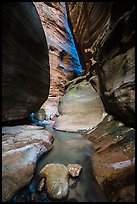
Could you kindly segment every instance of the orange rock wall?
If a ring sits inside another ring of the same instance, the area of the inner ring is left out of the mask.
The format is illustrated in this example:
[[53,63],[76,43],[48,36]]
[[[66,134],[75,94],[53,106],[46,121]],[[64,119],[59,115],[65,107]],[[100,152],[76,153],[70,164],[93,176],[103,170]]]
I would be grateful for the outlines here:
[[35,2],[35,5],[37,9],[40,16],[47,40],[49,50],[50,72],[51,77],[50,92],[49,96],[51,97],[55,97],[60,98],[64,93],[64,85],[68,80],[72,79],[77,76],[80,76],[82,70],[77,53],[72,35],[70,31],[70,29],[68,25],[67,18],[66,7],[65,2]]

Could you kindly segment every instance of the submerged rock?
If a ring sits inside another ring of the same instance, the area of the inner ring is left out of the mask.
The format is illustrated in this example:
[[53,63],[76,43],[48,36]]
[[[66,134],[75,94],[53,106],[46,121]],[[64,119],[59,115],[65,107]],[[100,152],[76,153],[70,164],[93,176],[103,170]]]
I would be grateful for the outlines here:
[[36,163],[39,157],[44,153],[48,152],[52,147],[53,138],[51,134],[41,127],[39,127],[28,125],[22,125],[18,126],[6,126],[2,128],[2,135],[3,133],[2,140],[2,201],[5,202],[11,199],[13,195],[17,192],[17,190],[24,186],[28,184],[33,176],[35,169]]

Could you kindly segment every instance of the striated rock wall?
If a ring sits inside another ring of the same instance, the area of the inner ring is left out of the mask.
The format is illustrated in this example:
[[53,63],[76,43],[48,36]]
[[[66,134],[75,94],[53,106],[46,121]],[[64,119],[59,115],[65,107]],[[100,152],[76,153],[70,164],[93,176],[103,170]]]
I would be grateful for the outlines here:
[[50,83],[49,63],[48,50],[45,36],[38,14],[34,5],[32,2],[24,2],[4,3],[3,1],[2,8],[2,121],[6,121],[20,119],[24,118],[32,112],[36,112],[46,100],[48,96]]
[[128,12],[119,19],[112,30],[109,34],[106,39],[102,45],[98,56],[100,65],[99,66],[98,76],[99,76],[101,95],[102,99],[107,112],[115,115],[127,125],[132,126],[130,127],[135,127],[135,26],[134,28],[135,22],[135,11],[134,9]]
[[112,114],[116,116],[125,123],[131,127],[135,127],[135,48],[135,16],[134,1],[130,2],[121,3],[117,2],[67,2],[67,9],[69,17],[69,21],[75,38],[83,66],[86,71],[86,73],[96,67],[96,72],[99,78],[100,94],[106,110],[109,114]]
[[84,70],[88,65],[88,63],[92,64],[93,58],[93,53],[94,53],[96,49],[95,44],[93,47],[93,43],[94,45],[96,40],[98,37],[103,36],[106,31],[109,17],[110,13],[111,3],[109,2],[68,2],[66,3],[68,14],[69,23],[75,38],[75,41],[77,45],[79,53],[82,63]]
[[[128,2],[68,2],[67,7],[70,23],[79,51],[84,69],[83,75],[86,74],[85,79],[89,78],[89,80],[100,95],[106,111],[112,115],[107,115],[95,128],[87,133],[86,138],[93,143],[94,151],[92,159],[94,174],[110,202],[135,202],[135,128],[135,50],[135,10],[133,1]],[[90,76],[88,72],[92,70],[96,66],[96,73],[99,80],[99,87],[95,78]]]
[[49,97],[56,97],[60,98],[64,93],[64,84],[69,80],[81,75],[82,68],[78,57],[72,34],[68,25],[67,18],[66,7],[65,2],[35,2],[35,5],[37,9],[40,16],[41,20],[47,39],[49,53],[50,69],[51,78],[50,93]]

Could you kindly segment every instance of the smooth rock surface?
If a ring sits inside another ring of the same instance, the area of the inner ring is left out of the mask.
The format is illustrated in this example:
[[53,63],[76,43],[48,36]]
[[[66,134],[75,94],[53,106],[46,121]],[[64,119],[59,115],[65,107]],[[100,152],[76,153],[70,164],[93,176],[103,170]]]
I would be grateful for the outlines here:
[[29,183],[34,174],[36,163],[38,159],[42,154],[47,152],[52,149],[52,146],[53,138],[51,134],[41,127],[34,126],[28,125],[22,125],[18,126],[6,126],[2,128],[2,198],[3,202],[10,200],[11,198],[16,192],[18,190]]
[[66,93],[61,99],[59,105],[59,110],[60,116],[56,119],[54,127],[55,129],[65,131],[73,131],[71,132],[83,131],[87,130],[92,129],[99,123],[101,122],[105,114],[103,107],[102,101],[101,101],[100,97],[91,85],[90,83],[85,80],[83,80],[83,81],[77,84]]
[[48,96],[49,92],[50,82],[50,73],[49,64],[48,49],[45,35],[40,20],[39,16],[35,7],[32,2],[19,2],[7,3],[3,2],[2,5],[2,122],[13,120],[21,119],[27,117],[31,113],[37,111],[46,100]]
[[56,163],[52,163],[54,164],[48,164],[40,171],[39,176],[41,177],[45,176],[46,178],[46,187],[47,193],[49,197],[50,198],[54,200],[60,200],[66,197],[68,193],[69,188],[68,187],[68,179],[69,173],[67,167],[65,165]]

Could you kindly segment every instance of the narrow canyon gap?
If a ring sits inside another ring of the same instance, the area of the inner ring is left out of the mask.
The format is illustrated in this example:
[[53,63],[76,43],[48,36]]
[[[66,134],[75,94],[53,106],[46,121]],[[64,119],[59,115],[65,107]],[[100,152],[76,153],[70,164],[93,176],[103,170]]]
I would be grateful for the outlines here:
[[[135,196],[135,82],[135,8],[134,1],[127,2],[30,2],[2,3],[2,119],[2,202],[45,202],[58,201],[60,193],[60,202],[135,202]],[[50,178],[47,174],[41,178],[40,172],[48,164],[63,164],[65,170],[68,164],[80,164],[82,169],[78,177],[67,176],[65,181],[62,172],[62,177],[56,168]]]

